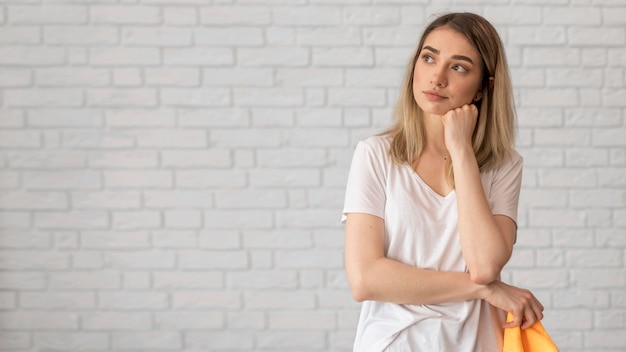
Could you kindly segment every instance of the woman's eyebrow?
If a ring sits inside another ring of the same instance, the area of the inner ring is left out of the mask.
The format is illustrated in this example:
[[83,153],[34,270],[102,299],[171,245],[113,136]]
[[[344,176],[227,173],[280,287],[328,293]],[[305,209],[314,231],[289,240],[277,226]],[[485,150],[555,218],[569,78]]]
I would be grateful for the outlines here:
[[[469,57],[462,55],[453,55],[452,58],[453,59],[459,60],[466,61],[473,65],[475,63]],[[436,54],[439,54],[440,52],[441,51],[430,46],[425,46],[422,48],[430,51]]]

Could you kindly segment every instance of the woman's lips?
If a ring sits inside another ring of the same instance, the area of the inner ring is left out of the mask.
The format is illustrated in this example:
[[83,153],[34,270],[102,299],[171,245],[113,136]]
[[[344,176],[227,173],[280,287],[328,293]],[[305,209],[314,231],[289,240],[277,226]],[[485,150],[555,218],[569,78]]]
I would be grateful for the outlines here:
[[440,101],[448,98],[444,96],[443,96],[438,93],[434,91],[424,91],[423,93],[428,100],[431,101]]

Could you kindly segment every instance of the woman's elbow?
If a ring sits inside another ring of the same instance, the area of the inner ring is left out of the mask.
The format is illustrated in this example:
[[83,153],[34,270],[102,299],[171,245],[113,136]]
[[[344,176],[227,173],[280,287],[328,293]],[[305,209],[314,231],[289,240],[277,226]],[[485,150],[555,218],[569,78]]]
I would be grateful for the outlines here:
[[349,275],[348,282],[349,280],[349,285],[353,299],[358,302],[362,302],[371,299],[371,292],[368,286],[364,275],[357,274]]
[[487,285],[492,283],[500,278],[500,270],[492,269],[488,269],[486,270],[480,270],[470,271],[470,278],[473,283],[480,285]]

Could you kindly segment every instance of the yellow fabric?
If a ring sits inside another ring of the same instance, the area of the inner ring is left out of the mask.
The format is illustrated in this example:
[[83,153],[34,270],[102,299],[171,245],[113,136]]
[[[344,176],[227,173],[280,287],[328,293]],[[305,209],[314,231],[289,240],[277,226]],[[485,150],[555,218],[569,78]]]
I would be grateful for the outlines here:
[[[547,333],[540,321],[537,321],[536,323],[527,329],[523,330],[519,327],[509,328],[505,328],[504,335],[503,352],[558,352],[558,348]],[[507,318],[507,322],[513,321],[513,315],[509,312]]]

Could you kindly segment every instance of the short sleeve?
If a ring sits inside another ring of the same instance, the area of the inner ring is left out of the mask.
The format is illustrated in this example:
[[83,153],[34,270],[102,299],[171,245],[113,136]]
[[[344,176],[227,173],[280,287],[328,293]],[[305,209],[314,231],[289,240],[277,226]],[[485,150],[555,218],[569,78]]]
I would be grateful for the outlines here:
[[386,183],[385,170],[386,149],[374,143],[367,143],[373,141],[372,137],[364,141],[360,141],[356,146],[349,173],[341,222],[345,223],[347,213],[365,213],[384,218],[384,214],[386,198],[385,188]]
[[491,205],[493,215],[504,215],[509,217],[517,223],[519,199],[522,179],[523,159],[517,152],[513,151],[510,156],[499,168],[494,171],[490,189],[489,201]]

